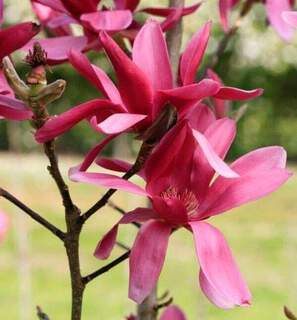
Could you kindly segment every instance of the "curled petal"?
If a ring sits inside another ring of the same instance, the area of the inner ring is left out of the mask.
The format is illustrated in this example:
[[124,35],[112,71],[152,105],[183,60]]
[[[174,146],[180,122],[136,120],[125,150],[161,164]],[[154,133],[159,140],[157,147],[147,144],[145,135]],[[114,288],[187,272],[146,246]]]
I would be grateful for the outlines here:
[[214,95],[214,98],[224,100],[234,100],[238,101],[247,100],[253,99],[263,94],[263,89],[245,90],[240,89],[231,87],[221,87],[219,91]]
[[131,24],[133,18],[131,11],[127,10],[113,10],[109,11],[98,11],[81,15],[80,19],[90,27],[96,31],[106,30],[107,31],[117,31],[125,29]]
[[171,227],[168,225],[160,221],[151,220],[144,224],[139,231],[131,252],[129,263],[130,270],[129,287],[129,298],[140,304],[151,292],[155,286],[161,272],[163,266],[168,245],[168,242],[171,231]]
[[248,306],[251,301],[251,294],[245,282],[242,277],[230,250],[227,242],[219,230],[205,222],[191,222],[190,225],[193,232],[197,256],[201,266],[200,281],[201,288],[210,301],[221,308],[228,309],[237,306]]
[[181,57],[180,66],[180,75],[182,83],[186,85],[192,84],[195,80],[196,72],[199,67],[201,62],[204,55],[205,50],[207,46],[210,35],[211,27],[211,22],[207,22],[193,37],[188,44],[184,52]]

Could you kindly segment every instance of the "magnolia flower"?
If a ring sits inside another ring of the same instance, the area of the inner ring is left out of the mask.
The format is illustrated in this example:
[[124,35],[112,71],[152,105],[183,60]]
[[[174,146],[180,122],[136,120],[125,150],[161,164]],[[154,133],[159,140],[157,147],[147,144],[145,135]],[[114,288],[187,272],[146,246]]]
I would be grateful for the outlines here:
[[[265,5],[266,10],[268,19],[271,25],[283,39],[288,41],[292,38],[293,34],[293,30],[291,26],[285,22],[282,16],[282,12],[291,10],[294,5],[295,0],[264,0],[262,1]],[[219,8],[220,12],[221,22],[225,31],[227,32],[229,28],[228,17],[231,11],[239,2],[239,0],[219,0]]]
[[224,100],[241,100],[250,99],[258,96],[262,93],[261,89],[247,91],[234,88],[220,86],[217,82],[210,79],[204,79],[195,84],[195,77],[202,60],[210,34],[211,23],[206,23],[191,40],[180,58],[180,80],[177,86],[174,84],[173,77],[166,44],[160,25],[154,21],[148,21],[137,35],[133,45],[132,60],[128,57],[112,38],[104,32],[100,34],[101,42],[113,66],[118,79],[118,88],[100,68],[90,63],[85,56],[76,51],[71,51],[69,58],[74,67],[87,79],[108,99],[115,105],[111,108],[105,109],[96,107],[96,100],[85,103],[49,120],[36,134],[37,141],[43,143],[63,133],[82,120],[87,119],[95,130],[105,134],[114,135],[129,131],[135,132],[141,135],[148,129],[169,103],[176,108],[180,119],[194,106],[205,98],[214,97]]
[[[129,297],[138,303],[142,302],[152,290],[159,278],[164,262],[170,235],[180,227],[192,232],[200,267],[199,278],[201,289],[211,302],[222,308],[231,308],[237,305],[245,306],[251,303],[251,294],[238,268],[225,238],[218,229],[206,222],[205,220],[246,203],[256,200],[278,189],[291,175],[286,169],[286,153],[284,149],[276,146],[258,149],[243,156],[231,164],[230,168],[239,175],[235,178],[215,177],[215,171],[201,145],[203,135],[218,156],[223,159],[231,145],[236,133],[235,122],[227,118],[216,120],[206,116],[195,122],[190,123],[184,119],[164,137],[146,162],[141,176],[147,181],[145,189],[131,182],[110,174],[73,172],[71,180],[123,190],[148,197],[152,204],[151,208],[138,208],[125,214],[120,220],[103,238],[98,244],[94,254],[97,258],[104,259],[108,258],[115,244],[119,225],[134,222],[143,223],[132,248],[129,263],[130,274],[129,285]],[[119,171],[128,170],[130,165],[123,163],[111,162],[113,168]]]
[[0,213],[0,243],[3,240],[7,233],[9,222],[7,217],[6,214],[4,214],[1,210]]
[[[39,40],[44,48],[48,53],[49,63],[55,64],[67,60],[68,51],[72,48],[80,51],[87,51],[91,49],[101,49],[101,45],[98,39],[98,33],[103,30],[112,34],[122,31],[121,35],[133,40],[142,25],[135,20],[133,15],[139,12],[165,17],[165,19],[162,23],[162,28],[164,32],[170,28],[184,16],[192,13],[200,7],[200,3],[194,5],[190,7],[181,9],[173,8],[146,8],[136,12],[136,10],[140,1],[131,0],[127,1],[119,0],[114,1],[114,7],[109,9],[102,5],[100,9],[98,7],[100,0],[89,0],[85,1],[75,0],[31,0],[32,5],[35,12],[41,23],[58,35],[57,37],[47,39]],[[82,26],[83,36],[75,36],[69,26],[74,24]]]
[[[164,310],[160,317],[160,320],[186,320],[186,318],[183,312],[178,306],[174,305],[170,305]],[[125,319],[128,320],[135,320],[139,319],[134,315],[130,315],[130,316]]]

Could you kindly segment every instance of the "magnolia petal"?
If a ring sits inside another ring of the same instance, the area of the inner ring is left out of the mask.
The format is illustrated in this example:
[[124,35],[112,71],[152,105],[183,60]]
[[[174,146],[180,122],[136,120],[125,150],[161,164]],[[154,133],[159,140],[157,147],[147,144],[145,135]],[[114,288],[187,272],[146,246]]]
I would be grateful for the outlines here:
[[88,41],[87,37],[83,36],[60,36],[62,37],[57,37],[45,39],[35,39],[31,41],[25,46],[21,49],[24,51],[32,50],[33,45],[37,40],[42,47],[47,53],[48,62],[51,64],[59,63],[67,60],[70,50],[74,49],[80,52],[84,50],[86,46]]
[[131,251],[129,263],[130,270],[129,287],[129,298],[139,304],[149,295],[155,286],[161,272],[163,266],[168,245],[169,236],[170,236],[172,228],[168,225],[160,221],[151,220],[144,224],[139,231]]
[[132,14],[130,10],[108,10],[106,11],[98,11],[81,15],[80,20],[87,24],[90,27],[96,31],[106,30],[107,31],[117,31],[125,29],[131,24],[133,18]]
[[0,30],[0,43],[2,44],[0,50],[0,59],[1,63],[4,57],[9,55],[18,49],[22,47],[29,41],[37,34],[38,34],[40,30],[40,26],[34,23],[28,22],[24,22],[8,28]]
[[141,29],[137,35],[133,47],[133,60],[142,70],[148,77],[151,80],[154,90],[171,89],[173,86],[173,79],[171,67],[166,43],[161,29],[160,24],[155,21],[149,20]]
[[214,114],[209,106],[202,103],[200,103],[193,107],[186,113],[185,118],[188,120],[191,127],[192,128],[199,131],[199,132],[204,133],[208,127],[216,121],[215,115]]
[[114,103],[122,105],[122,101],[119,93],[116,87],[104,71],[96,66],[91,64],[87,57],[80,52],[76,50],[71,50],[69,54],[69,61],[78,72],[89,81],[100,91]]
[[186,320],[186,317],[182,310],[177,306],[175,305],[171,305],[165,309],[160,318],[160,320]]
[[297,28],[297,12],[295,11],[286,11],[282,13],[282,16],[283,20],[291,26],[295,28]]
[[64,6],[61,0],[34,0],[34,2],[39,3],[54,10],[63,13],[65,13],[70,14]]
[[104,32],[100,32],[100,38],[101,42],[114,67],[119,83],[119,90],[124,103],[128,110],[133,113],[144,114],[151,114],[152,110],[153,96],[153,89],[146,75],[136,64],[132,62],[117,44]]
[[181,57],[180,66],[180,75],[182,83],[186,85],[192,84],[195,80],[196,72],[199,67],[201,62],[204,55],[205,50],[207,46],[210,35],[211,27],[211,22],[207,22],[193,37],[188,44],[184,52]]
[[138,123],[148,117],[145,115],[126,113],[115,113],[110,116],[103,121],[98,124],[97,125],[97,129],[101,132],[105,134],[116,134],[124,132],[131,128]]
[[127,9],[133,11],[136,9],[140,1],[141,0],[115,0],[116,8],[119,9]]
[[250,292],[245,282],[242,277],[230,250],[227,242],[222,234],[219,230],[205,222],[191,222],[190,225],[193,232],[197,256],[201,267],[202,273],[200,276],[200,281],[201,287],[204,293],[209,299],[213,303],[219,307],[227,309],[236,306],[246,306],[250,304],[251,298]]
[[293,30],[291,26],[284,21],[282,17],[282,12],[291,10],[291,6],[289,0],[266,0],[266,9],[268,17],[269,20],[272,26],[284,40],[288,41],[292,39],[293,34]]
[[161,22],[161,28],[164,33],[171,29],[172,28],[179,22],[183,15],[183,8],[181,7],[175,7],[177,8],[173,8],[172,12],[167,16],[165,20]]
[[31,119],[33,115],[32,111],[30,109],[26,108],[25,104],[21,101],[12,97],[4,95],[0,95],[0,116],[10,120],[14,120],[19,121]]
[[47,24],[48,27],[53,29],[65,26],[66,25],[73,24],[77,24],[77,22],[76,20],[72,18],[67,15],[59,15],[49,20]]
[[229,30],[229,26],[228,17],[232,8],[232,0],[219,0],[219,7],[220,17],[221,23],[225,32],[226,32]]
[[3,21],[4,6],[4,5],[3,1],[5,0],[0,0],[0,27],[2,25]]
[[205,136],[198,131],[193,129],[193,134],[197,142],[210,165],[217,173],[224,177],[229,178],[237,178],[240,176],[228,166],[216,153],[211,145],[205,137]]
[[120,190],[126,191],[132,193],[143,196],[147,196],[147,192],[140,187],[135,184],[120,177],[109,174],[83,172],[79,171],[75,171],[70,173],[69,177],[72,181],[86,183],[98,186]]
[[227,100],[237,100],[235,101],[249,100],[257,97],[262,95],[263,93],[263,89],[245,90],[240,89],[231,87],[221,87],[219,91],[214,95],[214,98],[218,99]]
[[38,130],[35,135],[36,140],[40,143],[43,143],[53,139],[71,129],[75,125],[81,121],[101,112],[106,116],[107,112],[111,113],[117,106],[107,100],[95,99],[82,104],[71,109],[65,112],[58,116],[53,117],[46,122],[43,127]]

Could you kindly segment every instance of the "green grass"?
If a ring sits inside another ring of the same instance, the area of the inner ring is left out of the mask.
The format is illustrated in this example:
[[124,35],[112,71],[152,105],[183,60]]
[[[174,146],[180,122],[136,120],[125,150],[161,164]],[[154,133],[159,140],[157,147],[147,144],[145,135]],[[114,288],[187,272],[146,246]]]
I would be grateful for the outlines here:
[[[294,176],[281,190],[263,200],[247,205],[228,214],[213,218],[211,222],[222,230],[229,242],[237,261],[253,293],[253,305],[247,308],[224,311],[212,306],[200,292],[197,277],[198,266],[190,233],[181,230],[172,236],[164,270],[161,277],[159,288],[160,293],[169,290],[177,304],[182,306],[190,320],[251,319],[255,320],[272,319],[284,319],[281,307],[285,304],[297,309],[297,277],[296,272],[297,250],[297,204],[296,200],[297,188],[297,181]],[[47,232],[5,201],[1,200],[0,205],[11,217],[11,227],[7,238],[0,248],[0,319],[35,319],[34,312],[35,305],[41,305],[53,320],[62,320],[69,319],[69,278],[64,249],[61,243]],[[47,177],[45,158],[35,156],[17,156],[2,154],[0,158],[0,167],[1,187],[6,188],[54,223],[64,228],[63,214],[60,200],[54,185]],[[83,320],[104,319],[122,319],[134,310],[135,305],[127,299],[128,268],[126,262],[90,284],[86,291],[83,314]],[[100,214],[90,220],[82,235],[81,255],[83,273],[89,273],[103,264],[92,257],[92,253],[97,242],[105,231],[117,220],[118,214],[105,207]],[[98,197],[102,191],[95,187],[70,183],[71,191],[83,210],[87,209]],[[113,200],[128,210],[143,203],[143,199],[119,192],[115,196]],[[121,241],[131,245],[136,231],[133,226],[122,226],[120,233]],[[63,158],[63,172],[70,166],[78,163],[79,159]],[[122,252],[117,248],[113,254],[114,258]],[[21,276],[23,271],[27,276]],[[30,310],[27,316],[26,308]]]

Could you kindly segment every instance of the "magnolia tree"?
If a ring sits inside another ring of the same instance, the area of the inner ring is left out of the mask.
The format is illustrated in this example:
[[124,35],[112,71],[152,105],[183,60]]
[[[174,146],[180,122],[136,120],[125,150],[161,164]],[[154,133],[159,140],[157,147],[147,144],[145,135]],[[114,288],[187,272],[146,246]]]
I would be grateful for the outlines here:
[[[199,278],[200,288],[211,303],[223,309],[251,305],[251,294],[222,233],[208,222],[210,218],[270,194],[284,184],[291,175],[286,168],[286,151],[280,146],[265,147],[252,151],[228,165],[224,160],[236,135],[236,123],[244,113],[245,107],[234,110],[231,101],[246,101],[261,96],[263,89],[247,90],[226,86],[213,69],[231,38],[240,27],[240,23],[259,1],[265,6],[270,24],[284,40],[290,40],[297,25],[297,14],[293,12],[294,0],[220,0],[217,4],[225,33],[207,67],[202,70],[200,80],[197,76],[211,33],[212,21],[207,21],[192,37],[181,53],[182,19],[199,9],[201,2],[187,8],[182,0],[171,0],[168,7],[151,7],[140,9],[138,0],[115,0],[109,8],[100,4],[99,0],[32,0],[32,8],[40,24],[25,22],[0,30],[0,58],[2,62],[0,73],[0,116],[6,120],[29,121],[34,129],[35,142],[41,144],[49,162],[48,171],[55,182],[64,206],[66,230],[60,229],[2,187],[0,195],[33,219],[64,244],[68,259],[72,291],[72,309],[68,316],[73,320],[81,319],[84,291],[89,283],[129,259],[129,289],[127,296],[137,304],[137,311],[126,319],[141,319],[181,320],[187,317],[180,308],[171,304],[173,297],[167,296],[158,299],[156,287],[164,262],[170,236],[182,228],[192,233],[195,250],[200,267]],[[117,235],[120,225],[132,224],[139,229],[132,248],[125,248],[124,254],[88,275],[81,270],[79,253],[81,233],[93,215],[98,215],[118,189],[148,198],[148,206],[126,212],[116,205],[112,205],[122,215],[117,222],[94,247],[94,256],[98,259],[108,259],[117,241]],[[74,201],[60,170],[54,141],[83,120],[87,121],[96,135],[102,134],[106,137],[90,150],[83,162],[69,169],[69,178],[73,181],[105,187],[107,192],[84,213]],[[63,79],[47,84],[47,65],[67,63],[96,88],[103,97],[88,101],[76,106],[68,106],[67,112],[51,116],[47,106],[63,95],[66,84]],[[123,159],[104,158],[101,152],[113,139],[131,132],[142,144],[132,165]],[[116,74],[116,82],[110,79],[104,71],[88,59],[87,51],[104,51]],[[27,52],[25,60],[31,70],[23,80],[19,76],[10,55],[19,49]],[[4,238],[8,225],[7,216],[0,212],[0,241]],[[123,175],[89,171],[92,163]],[[137,16],[139,12],[159,17],[140,22]],[[144,187],[128,181],[135,174],[143,179]],[[55,319],[55,315],[47,315],[38,307],[38,318],[43,319]],[[0,22],[3,22],[4,3],[0,1]],[[81,34],[74,33],[73,25],[80,25]],[[295,319],[293,314],[286,309],[287,318]]]

